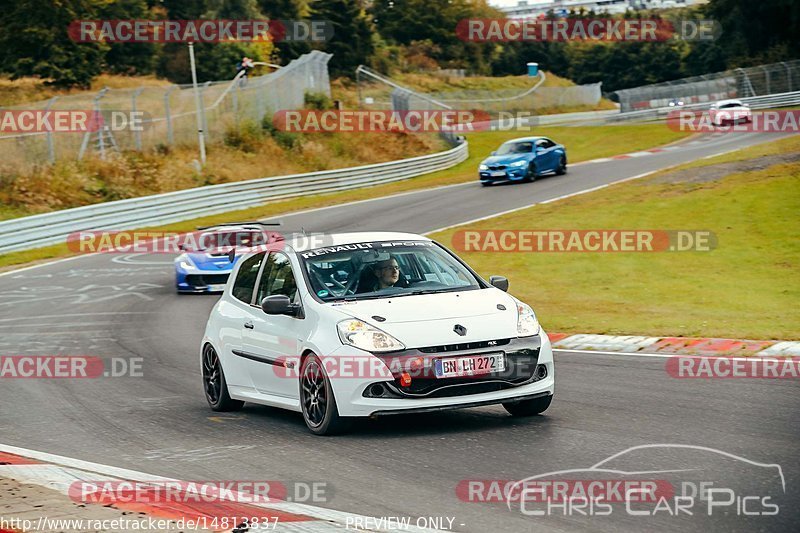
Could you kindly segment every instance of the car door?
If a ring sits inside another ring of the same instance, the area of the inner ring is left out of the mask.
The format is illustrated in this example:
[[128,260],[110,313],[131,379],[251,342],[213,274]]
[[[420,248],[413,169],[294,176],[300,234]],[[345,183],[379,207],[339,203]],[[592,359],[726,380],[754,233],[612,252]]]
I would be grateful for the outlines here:
[[224,294],[219,306],[221,348],[224,354],[224,368],[226,380],[230,386],[253,389],[253,384],[245,361],[240,354],[243,348],[243,333],[245,324],[252,321],[252,309],[251,305],[259,272],[266,254],[262,252],[245,259],[238,270],[229,294]]
[[544,158],[544,163],[540,170],[548,172],[556,169],[558,162],[558,155],[556,152],[556,144],[549,139],[543,138],[538,141],[542,153]]
[[284,315],[268,315],[260,308],[260,302],[268,296],[285,295],[294,303],[300,303],[296,280],[303,278],[296,276],[288,255],[282,252],[274,251],[270,252],[258,282],[258,286],[252,307],[251,327],[246,328],[243,334],[243,349],[247,356],[247,364],[254,386],[259,392],[292,398],[298,398],[298,383],[295,377],[297,360],[306,322],[303,318]]

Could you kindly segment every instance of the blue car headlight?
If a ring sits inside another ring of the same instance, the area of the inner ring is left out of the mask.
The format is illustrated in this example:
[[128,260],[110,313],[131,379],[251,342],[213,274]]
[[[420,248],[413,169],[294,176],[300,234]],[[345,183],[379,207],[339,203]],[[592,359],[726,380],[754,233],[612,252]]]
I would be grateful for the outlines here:
[[526,166],[527,165],[527,161],[523,160],[520,160],[509,164],[509,167],[513,167],[517,168]]
[[183,257],[178,261],[178,265],[181,269],[186,270],[188,270],[196,268],[192,261],[187,257]]
[[481,171],[485,171],[488,170],[488,165],[484,164],[480,164],[479,166],[479,170]]

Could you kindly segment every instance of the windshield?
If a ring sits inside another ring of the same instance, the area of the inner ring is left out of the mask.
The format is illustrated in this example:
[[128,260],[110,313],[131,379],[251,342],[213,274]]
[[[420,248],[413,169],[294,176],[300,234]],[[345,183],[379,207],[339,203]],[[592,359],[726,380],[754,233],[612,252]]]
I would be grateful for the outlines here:
[[529,141],[523,142],[509,142],[504,144],[497,150],[496,155],[502,155],[516,153],[529,153],[533,151],[533,142]]
[[723,104],[719,106],[719,109],[733,108],[738,107],[742,107],[742,103],[740,102],[728,102],[730,103]]
[[414,241],[392,242],[384,241],[343,245],[316,249],[298,254],[308,276],[312,291],[323,301],[331,301],[339,299],[363,299],[454,291],[480,289],[480,283],[465,266],[432,241]]

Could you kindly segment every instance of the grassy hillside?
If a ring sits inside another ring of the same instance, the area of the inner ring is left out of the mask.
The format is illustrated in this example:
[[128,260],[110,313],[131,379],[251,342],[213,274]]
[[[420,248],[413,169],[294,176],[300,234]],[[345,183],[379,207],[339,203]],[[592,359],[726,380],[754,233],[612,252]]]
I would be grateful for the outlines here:
[[711,251],[637,253],[539,252],[472,252],[460,254],[482,275],[507,275],[512,293],[534,306],[545,329],[556,332],[696,336],[763,339],[800,339],[800,322],[794,310],[800,294],[800,247],[797,235],[800,230],[797,214],[800,209],[800,136],[736,152],[553,203],[533,207],[431,236],[448,246],[456,230],[594,229],[705,230],[716,234],[718,246]]

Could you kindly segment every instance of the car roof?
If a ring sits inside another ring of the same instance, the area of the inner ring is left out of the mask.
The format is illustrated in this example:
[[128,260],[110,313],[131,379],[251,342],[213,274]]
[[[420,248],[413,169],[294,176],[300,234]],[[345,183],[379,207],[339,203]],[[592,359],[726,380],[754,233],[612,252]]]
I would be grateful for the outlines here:
[[230,232],[236,232],[240,231],[251,232],[253,231],[258,232],[264,231],[264,228],[254,225],[242,224],[244,225],[227,225],[207,227],[202,230],[205,233]]
[[431,239],[418,234],[399,232],[342,232],[344,233],[316,234],[296,234],[288,235],[284,244],[299,252],[311,250],[318,248],[325,247],[369,242],[386,241],[431,241]]
[[509,140],[504,142],[503,144],[515,142],[529,142],[534,141],[545,138],[547,138],[543,136],[531,136],[527,137],[523,137]]

